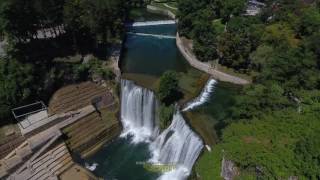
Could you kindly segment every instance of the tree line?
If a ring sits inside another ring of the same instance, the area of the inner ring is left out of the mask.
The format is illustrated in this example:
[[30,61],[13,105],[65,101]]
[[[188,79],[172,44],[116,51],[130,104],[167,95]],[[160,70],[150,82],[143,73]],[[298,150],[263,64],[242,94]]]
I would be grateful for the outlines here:
[[[11,108],[38,100],[42,100],[47,101],[56,89],[67,83],[71,83],[88,79],[92,73],[97,73],[106,78],[112,78],[111,70],[101,69],[101,61],[94,59],[88,64],[81,64],[82,59],[81,55],[89,54],[96,54],[99,58],[102,51],[101,58],[106,58],[106,52],[111,45],[120,41],[124,34],[124,23],[128,17],[128,13],[133,5],[141,3],[140,1],[110,0],[1,0],[0,3],[0,39],[6,42],[5,50],[7,56],[0,58],[0,116],[1,124],[12,123],[10,112]],[[80,53],[80,56],[73,56]]]

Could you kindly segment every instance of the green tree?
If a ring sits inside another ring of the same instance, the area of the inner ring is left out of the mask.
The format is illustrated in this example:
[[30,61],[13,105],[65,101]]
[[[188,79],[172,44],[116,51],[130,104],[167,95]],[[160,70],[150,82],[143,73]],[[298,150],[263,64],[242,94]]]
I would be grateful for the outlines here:
[[265,45],[261,45],[255,51],[250,54],[251,63],[254,70],[261,72],[264,68],[266,63],[272,58],[272,54],[274,53],[274,49],[272,47]]
[[165,103],[167,106],[178,100],[180,97],[181,99],[181,94],[179,90],[178,89],[178,80],[176,72],[172,71],[167,71],[160,77],[160,81],[158,89],[158,96],[161,102]]
[[270,44],[274,46],[283,46],[298,47],[299,43],[299,39],[296,38],[296,35],[293,29],[286,23],[281,22],[279,23],[272,24],[266,27],[265,32],[262,36],[262,40],[265,42]]
[[286,92],[295,92],[300,89],[310,89],[308,90],[319,88],[319,77],[318,75],[320,72],[317,66],[316,58],[314,54],[309,52],[305,52],[295,48],[294,49],[290,48],[291,49],[279,49],[275,51],[269,61],[266,62],[265,67],[262,71],[258,78],[258,82],[266,82],[271,80],[275,81],[281,85]]
[[0,11],[0,20],[2,28],[10,37],[16,39],[21,42],[25,42],[27,39],[32,38],[32,37],[36,32],[39,22],[37,18],[34,18],[38,16],[37,15],[34,10],[33,3],[35,1],[23,0],[5,0],[1,2]]
[[214,28],[211,23],[210,20],[206,19],[208,20],[202,20],[195,22],[195,27],[193,31],[193,36],[195,41],[193,50],[196,55],[199,59],[201,61],[207,61],[214,60],[218,58],[217,49],[217,35]]
[[320,13],[318,8],[314,7],[310,7],[302,10],[302,16],[299,18],[298,19],[299,21],[297,26],[298,28],[298,33],[302,36],[306,35],[310,35],[315,32],[319,31],[320,27]]
[[160,128],[162,129],[166,129],[171,123],[172,119],[175,109],[173,104],[172,104],[168,106],[167,106],[163,104],[161,105],[160,106],[159,114],[160,120]]
[[250,52],[251,54],[252,48],[250,43],[250,39],[249,39],[241,34],[235,33],[231,33],[227,32],[222,34],[219,38],[218,49],[221,57],[219,61],[219,63],[220,63],[228,67],[235,68],[233,69],[240,70],[246,70],[250,64],[249,58]]
[[269,86],[260,85],[260,84],[249,87],[244,89],[242,94],[236,98],[235,104],[232,108],[232,119],[237,120],[244,119],[248,120],[256,117],[260,117],[264,114],[270,113],[275,110],[284,109],[289,107],[293,105],[284,94],[284,90],[280,86],[273,82],[269,82]]
[[245,0],[218,0],[218,4],[220,5],[219,9],[219,13],[220,17],[224,19],[224,21],[228,21],[231,16],[237,16],[244,12],[245,10],[247,1]]
[[310,135],[309,135],[298,142],[297,142],[295,150],[296,155],[297,159],[301,162],[300,165],[299,169],[302,171],[303,175],[309,179],[319,179],[320,177],[320,171],[319,173],[320,165],[320,154],[319,150],[320,146],[320,132],[316,132]]
[[22,64],[12,59],[1,59],[0,62],[0,117],[2,121],[8,121],[10,113],[11,108],[20,104],[26,101],[32,95],[33,87],[33,69],[31,65],[26,64]]
[[203,16],[203,11],[206,11],[206,13],[214,13],[210,7],[211,7],[212,2],[208,0],[201,0],[197,1],[189,0],[178,0],[178,12],[177,16],[179,19],[178,28],[181,35],[185,36],[190,37],[192,33],[191,33],[193,29],[196,25],[194,25],[195,21],[201,19],[200,17]]

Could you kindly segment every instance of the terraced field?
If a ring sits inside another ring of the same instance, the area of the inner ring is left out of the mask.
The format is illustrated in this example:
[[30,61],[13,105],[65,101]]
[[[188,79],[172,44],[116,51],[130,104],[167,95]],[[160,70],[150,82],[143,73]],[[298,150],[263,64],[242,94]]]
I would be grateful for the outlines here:
[[79,109],[84,107],[90,104],[92,104],[92,100],[96,98],[101,97],[109,93],[110,93],[111,88],[107,86],[108,87],[104,87],[100,85],[98,85],[92,82],[83,82],[83,83],[72,85],[67,86],[60,89],[55,93],[49,103],[49,114],[54,114],[66,112]]
[[102,145],[116,137],[120,134],[121,130],[121,126],[119,122],[116,117],[116,111],[109,108],[103,108],[99,112],[95,112],[90,114],[84,118],[73,124],[63,129],[63,133],[67,136],[67,146],[74,152],[82,156],[82,157],[86,157],[90,155],[100,148]]
[[90,82],[83,82],[83,83],[67,86],[60,89],[56,92],[50,101],[49,106],[49,114],[53,114],[66,112],[76,110],[92,104],[97,108],[97,110],[74,123],[61,130],[66,136],[66,144],[71,151],[85,157],[93,153],[101,147],[101,146],[119,135],[121,131],[121,125],[117,118],[117,114],[119,109],[119,99],[114,93],[114,85],[107,83],[106,87]]

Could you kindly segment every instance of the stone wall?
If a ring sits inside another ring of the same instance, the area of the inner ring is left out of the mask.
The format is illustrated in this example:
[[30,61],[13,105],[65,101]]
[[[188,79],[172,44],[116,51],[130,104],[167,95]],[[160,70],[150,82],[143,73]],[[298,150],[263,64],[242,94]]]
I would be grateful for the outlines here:
[[150,5],[147,5],[147,9],[149,12],[162,14],[167,16],[173,19],[176,19],[176,15],[170,11],[165,9],[162,9],[162,8]]

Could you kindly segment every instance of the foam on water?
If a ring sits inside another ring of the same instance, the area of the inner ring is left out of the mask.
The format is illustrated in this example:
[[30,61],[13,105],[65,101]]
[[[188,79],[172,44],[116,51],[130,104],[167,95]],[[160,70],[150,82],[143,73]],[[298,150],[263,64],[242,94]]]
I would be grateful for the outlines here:
[[184,107],[182,111],[188,111],[193,109],[203,104],[209,100],[210,96],[210,94],[214,91],[214,87],[217,82],[217,81],[213,79],[209,79],[205,86],[200,95],[190,102]]
[[152,153],[152,157],[149,161],[153,163],[160,163],[166,165],[173,165],[176,167],[174,169],[168,172],[163,173],[159,178],[161,180],[182,180],[187,178],[191,174],[192,167],[200,153],[203,147],[202,141],[190,128],[186,123],[183,117],[180,112],[176,112],[173,117],[171,125],[160,134],[155,141],[150,144],[150,149]]
[[85,166],[88,170],[93,171],[97,168],[98,164],[96,163],[92,163],[94,164],[90,165],[87,163],[85,163]]
[[146,142],[149,143],[149,148],[151,153],[151,157],[149,161],[151,163],[174,166],[172,170],[163,173],[158,179],[161,180],[184,180],[191,174],[192,167],[204,146],[201,139],[190,128],[185,121],[181,113],[178,111],[174,114],[171,125],[159,135],[157,112],[158,103],[153,92],[147,89],[137,86],[131,81],[125,80],[121,80],[121,120],[124,128],[121,136],[123,137],[132,136],[132,143]]
[[156,114],[158,103],[153,92],[145,88],[135,85],[132,81],[126,80],[121,80],[121,119],[123,127],[123,131],[120,137],[125,137],[132,136],[132,142],[134,143],[145,142],[149,142],[157,136],[159,132],[157,116]]
[[176,36],[164,35],[154,34],[140,33],[131,32],[127,32],[127,34],[134,35],[142,36],[153,37],[161,39],[176,39]]
[[172,20],[161,20],[159,21],[151,21],[139,22],[135,22],[129,25],[126,26],[130,26],[135,27],[145,26],[149,26],[160,25],[175,24],[176,24],[176,21]]

